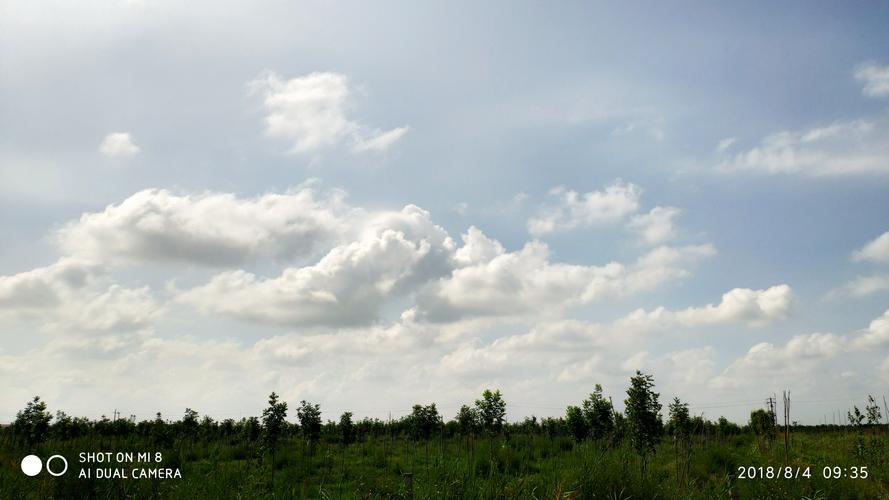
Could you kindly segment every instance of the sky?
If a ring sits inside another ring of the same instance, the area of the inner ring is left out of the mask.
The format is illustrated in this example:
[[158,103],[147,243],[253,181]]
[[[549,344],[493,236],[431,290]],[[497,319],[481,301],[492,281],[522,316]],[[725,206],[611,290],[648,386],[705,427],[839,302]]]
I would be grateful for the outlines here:
[[344,411],[379,419],[406,415],[413,404],[435,402],[447,419],[489,387],[503,391],[509,420],[560,415],[601,383],[620,411],[630,376],[638,369],[653,375],[663,405],[678,396],[698,415],[743,421],[770,396],[791,391],[793,421],[829,423],[871,394],[881,400],[889,381],[889,4],[873,2],[637,2],[251,2],[176,2],[147,0],[76,2],[10,1],[0,6],[0,422],[9,422],[34,394],[68,414],[179,418],[187,406],[218,419],[258,415],[272,390],[289,402],[316,401],[331,421]]

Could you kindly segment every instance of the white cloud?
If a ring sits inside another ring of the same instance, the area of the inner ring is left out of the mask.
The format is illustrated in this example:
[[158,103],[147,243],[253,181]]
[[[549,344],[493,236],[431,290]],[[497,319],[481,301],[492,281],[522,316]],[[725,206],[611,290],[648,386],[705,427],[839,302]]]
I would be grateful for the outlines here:
[[599,224],[615,222],[638,210],[641,189],[633,184],[618,180],[601,191],[594,191],[581,194],[560,187],[552,190],[551,194],[559,197],[559,202],[554,205],[544,205],[527,223],[528,231],[535,236]]
[[617,322],[621,327],[648,328],[696,327],[706,325],[742,322],[747,324],[758,325],[786,318],[793,302],[793,294],[790,286],[783,284],[759,290],[739,288],[733,289],[723,295],[720,303],[715,305],[711,304],[701,307],[691,307],[673,312],[661,306],[647,313],[644,309],[638,309]]
[[828,126],[801,131],[782,131],[765,137],[756,147],[724,159],[717,167],[723,171],[753,171],[774,174],[801,174],[815,176],[832,176],[889,173],[889,130],[883,122],[856,121],[837,122]]
[[[675,248],[659,247],[644,255],[631,265],[612,262],[602,266],[586,266],[550,262],[548,245],[538,241],[528,243],[518,252],[506,252],[477,235],[470,235],[461,251],[482,256],[479,260],[454,270],[450,276],[442,278],[421,290],[417,298],[416,317],[432,321],[452,321],[456,318],[494,316],[521,316],[531,314],[546,314],[609,297],[618,297],[654,288],[662,284],[685,277],[687,273],[683,266],[696,258],[714,255],[715,249],[708,245]],[[486,251],[466,250],[467,246],[482,246]],[[471,259],[463,258],[464,264]]]
[[875,63],[868,63],[862,65],[857,68],[854,75],[856,79],[864,83],[862,94],[872,97],[884,97],[889,96],[889,66],[882,66]]
[[632,373],[638,370],[668,375],[669,379],[674,385],[687,386],[709,378],[712,373],[715,364],[713,360],[714,351],[711,346],[668,352],[659,356],[654,356],[647,351],[640,351],[631,356],[621,363],[620,368],[625,372]]
[[7,311],[21,311],[38,310],[59,305],[67,290],[84,288],[95,276],[103,271],[100,265],[78,259],[64,258],[51,265],[8,276],[0,276],[0,310]]
[[874,240],[868,243],[862,248],[853,252],[852,257],[853,261],[868,261],[878,263],[889,264],[889,232],[885,232]]
[[365,139],[358,139],[354,146],[354,150],[359,152],[366,151],[374,151],[379,152],[387,150],[393,144],[401,138],[404,134],[408,132],[409,127],[400,127],[384,132],[378,132],[374,135]]
[[385,151],[408,131],[408,127],[400,127],[387,131],[369,131],[367,127],[347,117],[349,99],[351,92],[345,75],[328,72],[317,72],[285,81],[275,73],[269,71],[249,83],[251,92],[260,94],[263,98],[263,103],[268,113],[265,118],[266,132],[269,136],[284,138],[293,141],[292,153],[305,153],[316,152],[336,145],[344,141],[351,141],[354,151]]
[[152,189],[138,192],[117,205],[110,205],[101,212],[83,214],[79,220],[66,225],[57,233],[64,252],[98,261],[111,259],[139,262],[180,262],[213,266],[241,264],[250,259],[268,257],[284,260],[307,256],[336,240],[349,229],[351,222],[360,213],[345,204],[342,193],[336,191],[320,197],[311,187],[301,187],[283,194],[269,194],[253,198],[239,198],[229,193],[211,193],[178,195],[165,190]]
[[276,278],[264,279],[243,271],[232,271],[219,274],[207,284],[182,293],[177,300],[196,307],[203,312],[226,315],[248,321],[286,325],[339,325],[366,324],[378,319],[378,313],[384,303],[450,271],[455,246],[445,231],[431,222],[428,213],[414,206],[408,206],[401,213],[381,215],[360,240],[335,247],[316,264],[304,267],[287,268]]
[[654,244],[662,243],[671,239],[674,237],[674,229],[673,220],[683,212],[679,209],[674,207],[661,207],[659,206],[652,209],[646,214],[639,214],[632,217],[627,227],[632,230],[638,233],[645,243]]
[[829,293],[827,298],[831,298],[840,295],[848,295],[856,297],[860,297],[886,290],[889,290],[889,275],[883,274],[869,276],[860,276],[844,285],[840,288]]
[[140,149],[133,141],[130,133],[120,132],[108,134],[103,140],[99,146],[100,153],[108,157],[118,157],[125,158],[134,156],[140,152]]
[[[827,294],[826,298],[832,298],[845,295],[860,297],[885,290],[889,290],[889,275],[883,274],[876,274],[869,276],[860,276]],[[868,243],[863,247],[852,252],[851,259],[856,262],[866,261],[879,264],[889,264],[889,232],[886,232]]]
[[107,270],[102,266],[91,262],[73,258],[64,258],[51,265],[8,276],[0,276],[0,319],[10,320],[38,321],[42,329],[48,331],[79,332],[106,331],[132,331],[146,327],[159,312],[159,308],[148,288],[128,289],[108,282],[104,276]]
[[882,316],[873,320],[866,329],[862,331],[852,339],[852,344],[854,348],[865,349],[889,344],[889,309]]
[[788,383],[795,382],[800,385],[806,384],[819,370],[823,371],[824,363],[845,353],[867,351],[889,344],[889,309],[882,316],[872,321],[867,328],[858,332],[841,335],[830,333],[816,333],[795,335],[780,347],[768,342],[759,343],[750,348],[748,352],[732,363],[719,375],[712,380],[711,386],[717,388],[726,388],[760,384],[765,380],[781,379]]

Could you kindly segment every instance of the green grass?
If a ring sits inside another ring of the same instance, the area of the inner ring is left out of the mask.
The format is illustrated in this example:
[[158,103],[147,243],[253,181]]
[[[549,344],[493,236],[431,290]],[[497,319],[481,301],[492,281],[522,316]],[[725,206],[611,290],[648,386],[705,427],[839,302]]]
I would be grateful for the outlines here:
[[[260,457],[255,446],[233,437],[209,440],[181,438],[162,448],[143,436],[112,437],[92,436],[63,441],[49,440],[31,450],[13,439],[8,432],[0,434],[0,499],[94,498],[99,499],[138,498],[405,498],[404,473],[413,473],[414,498],[502,498],[506,499],[565,498],[640,499],[674,498],[703,499],[719,498],[866,499],[889,498],[889,481],[886,433],[838,431],[803,431],[795,433],[787,462],[781,440],[762,447],[751,433],[717,439],[694,436],[688,455],[687,472],[677,477],[677,454],[671,442],[665,438],[642,473],[638,457],[625,445],[611,447],[595,442],[574,443],[569,437],[514,433],[509,437],[484,438],[444,437],[416,443],[404,437],[370,436],[345,447],[329,438],[310,450],[298,436],[286,439],[276,454],[274,465],[269,456]],[[182,480],[112,480],[78,479],[77,453],[81,451],[162,451],[164,467],[181,467]],[[31,479],[19,471],[19,459],[30,452],[42,457],[60,453],[68,458],[71,467],[65,477],[53,478],[44,473]],[[736,477],[738,466],[784,467],[810,467],[812,478],[743,480]],[[868,466],[868,479],[822,479],[824,466]]]

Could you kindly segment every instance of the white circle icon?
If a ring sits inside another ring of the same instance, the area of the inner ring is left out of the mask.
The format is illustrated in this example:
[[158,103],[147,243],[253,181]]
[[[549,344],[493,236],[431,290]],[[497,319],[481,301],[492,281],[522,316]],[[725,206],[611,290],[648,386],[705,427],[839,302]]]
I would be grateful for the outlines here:
[[28,476],[35,476],[41,472],[43,465],[41,459],[35,455],[28,455],[22,459],[21,464],[21,468],[24,474]]
[[[58,455],[53,455],[47,459],[46,464],[46,469],[49,474],[56,477],[60,476],[66,473],[68,467],[68,463],[64,456]],[[62,470],[58,472],[51,470],[50,463],[55,459],[59,459],[64,464]]]

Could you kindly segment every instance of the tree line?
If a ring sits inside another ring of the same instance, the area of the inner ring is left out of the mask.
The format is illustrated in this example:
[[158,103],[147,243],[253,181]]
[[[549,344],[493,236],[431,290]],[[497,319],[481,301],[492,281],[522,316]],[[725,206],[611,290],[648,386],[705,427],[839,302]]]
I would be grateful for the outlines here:
[[[95,420],[71,416],[62,411],[51,414],[45,401],[36,396],[19,412],[8,430],[14,439],[29,447],[51,438],[65,440],[88,436],[141,436],[157,446],[170,446],[177,440],[227,440],[248,443],[261,455],[270,455],[273,461],[281,442],[288,439],[303,439],[310,451],[322,440],[346,445],[372,437],[404,438],[426,443],[435,438],[465,437],[469,443],[476,438],[487,438],[493,449],[493,438],[515,434],[547,435],[552,438],[570,436],[577,442],[592,440],[607,446],[617,446],[627,441],[639,456],[643,470],[649,456],[664,438],[670,439],[679,454],[687,450],[692,435],[729,436],[751,431],[764,441],[774,440],[776,426],[774,414],[764,409],[753,410],[746,426],[742,427],[721,416],[716,422],[690,415],[688,404],[675,397],[668,405],[666,419],[662,414],[663,407],[652,376],[638,371],[631,377],[624,401],[624,413],[618,412],[598,383],[591,394],[578,405],[568,405],[564,417],[528,417],[521,421],[506,422],[506,401],[500,391],[486,389],[473,405],[463,404],[452,419],[445,420],[435,403],[414,405],[410,414],[401,418],[385,420],[367,417],[356,420],[352,412],[345,412],[336,420],[322,421],[321,405],[302,400],[296,407],[296,422],[287,421],[289,406],[272,392],[260,417],[215,420],[190,408],[177,420],[166,419],[158,412],[154,418],[136,422],[134,417],[109,419],[107,415]],[[880,423],[880,408],[871,396],[864,412],[855,407],[847,418],[854,427]]]

